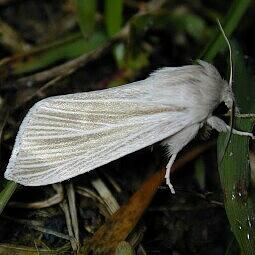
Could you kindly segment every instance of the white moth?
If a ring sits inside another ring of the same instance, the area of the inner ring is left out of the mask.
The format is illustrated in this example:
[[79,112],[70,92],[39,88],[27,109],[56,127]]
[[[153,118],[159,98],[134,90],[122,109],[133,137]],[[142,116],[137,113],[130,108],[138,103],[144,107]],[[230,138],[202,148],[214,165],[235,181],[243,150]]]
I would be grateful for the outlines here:
[[[197,64],[178,67],[168,67],[160,69],[150,75],[147,79],[124,85],[119,87],[96,91],[51,97],[38,102],[30,110],[21,125],[17,136],[10,160],[5,173],[5,178],[29,186],[45,185],[60,182],[87,172],[133,152],[160,141],[166,146],[170,159],[166,169],[166,181],[173,194],[174,190],[170,182],[170,169],[179,151],[195,137],[201,127],[206,123],[219,132],[231,130],[229,126],[222,120],[212,115],[213,110],[223,101],[229,109],[231,108],[234,98],[231,85],[223,80],[214,66],[201,60]],[[249,133],[233,130],[233,133],[254,137]]]

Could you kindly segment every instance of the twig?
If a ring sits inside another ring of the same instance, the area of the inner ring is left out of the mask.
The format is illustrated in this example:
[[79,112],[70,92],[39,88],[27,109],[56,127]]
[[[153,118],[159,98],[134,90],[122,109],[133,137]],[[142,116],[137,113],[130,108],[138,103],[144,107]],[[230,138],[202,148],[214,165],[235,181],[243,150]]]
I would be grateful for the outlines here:
[[53,187],[56,191],[57,193],[51,197],[45,200],[30,203],[20,202],[13,201],[9,202],[8,206],[18,208],[37,209],[45,208],[58,204],[63,200],[64,196],[63,189],[62,185],[58,184],[54,184]]
[[80,186],[76,186],[75,188],[75,192],[80,195],[85,197],[90,198],[96,203],[99,209],[101,214],[105,217],[107,218],[108,217],[111,215],[110,212],[109,208],[106,206],[102,198],[93,191],[85,187]]
[[30,45],[26,43],[18,33],[10,26],[2,20],[0,18],[0,26],[1,42],[5,47],[14,53],[20,53],[28,50],[32,47]]
[[79,242],[79,233],[78,220],[76,206],[75,198],[75,194],[72,182],[68,182],[66,185],[68,201],[71,218],[72,227],[73,229],[74,235],[77,241],[78,244]]
[[[144,182],[136,193],[130,198],[128,202],[124,205],[114,214],[108,219],[107,219],[105,224],[99,228],[99,229],[90,240],[85,243],[83,247],[81,247],[80,254],[88,252],[101,254],[103,254],[99,252],[104,252],[104,254],[114,254],[116,248],[120,242],[125,240],[134,228],[148,206],[162,181],[164,180],[165,172],[165,168],[158,171]],[[176,161],[171,170],[174,171],[183,166],[188,162],[192,160],[206,150],[211,147],[210,143],[195,148],[191,151],[187,153],[181,158]]]
[[41,222],[33,220],[30,220],[18,219],[6,216],[1,216],[1,218],[14,222],[20,224],[24,225],[28,228],[36,230],[41,232],[44,233],[48,234],[53,235],[62,239],[69,240],[74,239],[74,238],[56,231],[54,230],[43,227],[43,225]]
[[97,179],[93,179],[91,182],[93,186],[97,191],[100,195],[104,202],[108,208],[111,214],[112,214],[118,210],[119,209],[119,205],[118,203],[110,191],[104,183],[100,178],[95,178]]

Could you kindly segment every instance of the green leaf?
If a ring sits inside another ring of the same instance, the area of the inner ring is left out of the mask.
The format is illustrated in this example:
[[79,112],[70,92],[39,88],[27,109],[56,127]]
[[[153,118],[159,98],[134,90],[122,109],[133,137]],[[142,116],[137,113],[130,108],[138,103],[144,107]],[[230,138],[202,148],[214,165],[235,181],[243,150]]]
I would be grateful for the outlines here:
[[122,26],[122,19],[123,1],[121,0],[114,0],[116,1],[109,0],[105,0],[105,21],[107,33],[110,37],[114,36],[117,32],[119,32]]
[[16,189],[18,185],[17,183],[11,181],[7,181],[4,185],[4,187],[0,193],[0,214],[1,214],[7,203],[12,195]]
[[[121,30],[123,19],[122,15],[123,7],[123,1],[121,0],[117,0],[113,1],[109,0],[105,0],[105,24],[107,33],[109,37],[113,36]],[[118,44],[114,47],[113,52],[113,54],[119,68],[120,67],[121,69],[125,64],[124,60],[125,58],[125,51],[124,44]]]
[[[233,232],[242,250],[242,254],[246,255],[250,255],[254,254],[255,248],[255,217],[254,190],[252,190],[250,183],[250,170],[248,158],[249,148],[249,138],[244,136],[232,135],[230,142],[226,150],[224,158],[219,164],[219,171],[221,183],[224,194],[224,203],[226,212]],[[239,115],[236,119],[236,128],[243,131],[251,132],[255,123],[255,115]],[[220,133],[218,140],[218,155],[222,154],[222,150],[225,148],[226,133]]]
[[95,27],[96,17],[97,4],[97,0],[75,0],[76,4],[76,8],[79,25],[83,35],[85,38],[89,38],[93,33]]

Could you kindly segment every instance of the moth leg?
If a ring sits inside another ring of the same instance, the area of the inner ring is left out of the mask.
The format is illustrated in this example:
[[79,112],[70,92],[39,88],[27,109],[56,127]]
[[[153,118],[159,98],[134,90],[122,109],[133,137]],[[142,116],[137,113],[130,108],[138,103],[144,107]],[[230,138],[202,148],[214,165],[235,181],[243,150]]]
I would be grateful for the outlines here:
[[[214,129],[215,129],[219,132],[226,132],[231,130],[231,127],[224,122],[224,121],[219,118],[215,116],[211,116],[211,117],[207,119],[207,123]],[[233,128],[232,131],[233,134],[236,134],[242,136],[248,136],[252,138],[253,139],[255,139],[255,137],[252,133],[240,131]]]
[[171,168],[174,162],[177,155],[178,154],[172,154],[166,167],[166,173],[165,175],[166,183],[169,187],[172,194],[175,194],[175,190],[174,190],[173,186],[170,181],[170,174]]

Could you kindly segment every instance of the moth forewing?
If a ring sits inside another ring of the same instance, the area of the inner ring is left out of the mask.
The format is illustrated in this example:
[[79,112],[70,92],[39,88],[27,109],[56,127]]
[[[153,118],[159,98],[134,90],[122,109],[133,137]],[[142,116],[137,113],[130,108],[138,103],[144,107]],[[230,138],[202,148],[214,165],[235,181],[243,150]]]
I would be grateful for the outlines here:
[[9,163],[6,170],[5,177],[25,185],[33,186],[50,184],[68,179],[96,168],[125,155],[160,141],[184,128],[191,119],[187,117],[186,113],[172,105],[158,102],[158,98],[148,88],[143,89],[146,83],[149,88],[150,84],[145,81],[118,88],[100,91],[98,98],[95,92],[82,93],[45,99],[34,106],[27,115],[20,127]]

